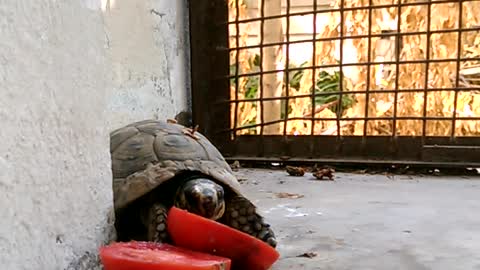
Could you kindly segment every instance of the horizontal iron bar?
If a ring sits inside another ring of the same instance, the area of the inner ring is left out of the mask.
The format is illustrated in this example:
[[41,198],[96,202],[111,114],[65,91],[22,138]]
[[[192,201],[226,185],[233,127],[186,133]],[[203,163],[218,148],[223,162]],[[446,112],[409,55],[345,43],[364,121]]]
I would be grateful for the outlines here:
[[229,162],[239,161],[242,162],[259,162],[277,163],[290,164],[294,163],[301,164],[316,164],[314,163],[325,165],[398,165],[402,165],[414,167],[445,168],[480,168],[480,162],[434,162],[410,160],[385,160],[363,159],[352,159],[316,158],[306,159],[308,158],[290,158],[286,159],[283,157],[251,157],[233,156],[224,158]]
[[278,19],[287,17],[298,16],[303,16],[312,14],[316,14],[347,11],[370,10],[397,7],[420,6],[435,4],[460,3],[467,2],[472,2],[478,0],[440,0],[433,2],[429,1],[400,3],[390,4],[376,5],[368,6],[344,7],[330,9],[316,10],[301,12],[296,12],[287,14],[283,14],[271,16],[267,16],[241,20],[237,20],[219,23],[218,26],[223,26],[229,24],[246,23],[258,21],[263,20]]
[[469,28],[458,28],[452,29],[432,30],[429,32],[425,31],[405,32],[396,32],[375,34],[367,35],[369,34],[359,35],[355,35],[347,36],[345,35],[337,37],[306,39],[292,41],[286,42],[287,41],[254,45],[250,45],[237,47],[231,47],[227,48],[223,47],[217,47],[216,50],[219,51],[232,51],[250,49],[261,48],[281,45],[306,43],[321,42],[339,40],[347,40],[365,38],[373,38],[395,36],[407,36],[418,35],[437,34],[448,33],[469,32],[480,31],[480,26]]
[[[473,146],[455,145],[424,145],[423,148],[426,149],[447,149],[464,150],[480,150],[480,146]],[[458,119],[457,117],[456,119]],[[480,158],[479,159],[480,161]]]
[[[392,121],[395,119],[400,120],[414,120],[421,121],[419,120],[432,121],[451,121],[454,117],[439,117],[441,116],[433,117],[429,117],[417,116],[419,117],[411,116],[399,116],[391,117],[362,117],[340,118],[322,118],[302,117],[296,117],[288,118],[287,122],[288,121],[300,120],[307,121],[343,121],[377,121],[381,120]],[[262,126],[266,126],[275,124],[286,121],[283,119],[281,120],[269,121],[269,122],[257,124],[247,125],[240,127],[235,128],[223,129],[216,133],[222,133],[243,130]],[[480,117],[455,117],[456,120],[475,121],[480,121]],[[314,135],[317,136],[322,136],[320,135]]]
[[[394,90],[396,89],[380,90],[369,89],[367,90],[344,91],[340,91],[321,93],[317,93],[313,94],[314,97],[321,96],[339,95],[360,94],[366,94],[373,95],[377,94],[394,93],[420,93],[424,94],[426,91],[427,93],[434,92],[457,91],[469,92],[480,91],[480,86],[478,87],[462,87],[454,88],[456,87],[444,88],[432,88],[402,89]],[[303,95],[284,96],[276,97],[254,98],[249,98],[234,100],[225,100],[217,101],[212,104],[217,105],[228,103],[231,103],[267,101],[293,99],[304,98],[308,98],[312,97],[312,94],[301,94]]]
[[239,74],[238,76],[234,75],[224,76],[216,76],[214,80],[232,79],[238,77],[243,77],[256,76],[264,74],[271,74],[281,72],[288,72],[304,70],[313,69],[319,69],[341,67],[358,66],[362,66],[381,65],[379,64],[388,65],[397,65],[407,64],[446,63],[450,62],[455,63],[459,61],[465,62],[466,61],[480,61],[480,57],[472,57],[470,58],[465,57],[461,58],[432,59],[418,60],[410,60],[390,61],[368,62],[355,63],[333,64],[320,65],[303,67],[291,68],[283,69],[271,70],[260,72],[255,72]]

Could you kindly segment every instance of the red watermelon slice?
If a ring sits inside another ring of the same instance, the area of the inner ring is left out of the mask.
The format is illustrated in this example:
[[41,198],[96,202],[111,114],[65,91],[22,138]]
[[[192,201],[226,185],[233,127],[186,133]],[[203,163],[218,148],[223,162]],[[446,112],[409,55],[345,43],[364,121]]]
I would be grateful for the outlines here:
[[232,269],[245,270],[265,270],[270,268],[276,261],[279,257],[279,253],[272,247],[260,240],[240,231],[222,224],[188,212],[178,208],[172,207],[169,212],[167,222],[167,229],[175,245],[181,247],[192,250],[228,258],[232,260]]
[[117,242],[100,248],[100,257],[105,270],[230,270],[231,264],[230,259],[192,251],[173,246],[167,244],[163,244],[150,242],[139,242],[134,241],[130,242]]

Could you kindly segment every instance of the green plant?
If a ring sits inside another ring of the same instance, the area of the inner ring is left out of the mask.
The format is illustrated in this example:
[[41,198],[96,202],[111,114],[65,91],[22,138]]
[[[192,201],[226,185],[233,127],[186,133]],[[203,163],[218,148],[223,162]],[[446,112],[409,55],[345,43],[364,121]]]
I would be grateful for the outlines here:
[[[340,89],[340,72],[334,71],[332,75],[326,71],[321,71],[318,76],[315,86],[315,94],[322,94],[315,96],[315,106],[326,104],[335,101],[340,100],[340,94],[337,92],[343,92],[343,89]],[[345,110],[353,106],[355,102],[354,96],[350,94],[342,94],[341,106],[339,111],[339,105],[332,105],[329,109],[338,115],[342,115]],[[328,93],[333,93],[329,96]],[[338,94],[332,94],[336,92]]]
[[[341,92],[344,90],[339,88],[340,76],[340,72],[336,71],[332,73],[323,70],[317,75],[314,91],[315,95],[315,106],[319,106],[333,102],[340,99],[340,94],[337,92]],[[244,93],[244,99],[251,99],[259,97],[258,96],[260,80],[258,75],[243,77],[245,78],[244,87],[241,91]],[[342,94],[342,100],[340,108],[340,111],[338,103],[327,108],[338,115],[342,115],[345,110],[351,107],[355,104],[355,99],[353,95],[349,94]],[[241,70],[240,74],[247,72],[260,72],[260,58],[259,54],[249,55],[247,59],[246,65],[243,66],[245,70]],[[291,88],[299,90],[301,86],[301,80],[306,70],[302,69],[288,72],[288,83]],[[305,62],[297,66],[291,62],[288,68],[293,69],[306,66],[309,62]],[[281,105],[281,119],[285,118],[285,100],[282,100]],[[236,65],[230,65],[230,74],[235,76]],[[254,118],[245,125],[250,125],[255,124],[256,120]],[[230,84],[235,85],[236,81],[233,77]],[[284,86],[287,82],[287,77],[284,75]],[[293,107],[289,106],[288,113],[291,113]],[[253,108],[258,107],[256,103],[252,104]],[[312,90],[310,87],[310,93]]]

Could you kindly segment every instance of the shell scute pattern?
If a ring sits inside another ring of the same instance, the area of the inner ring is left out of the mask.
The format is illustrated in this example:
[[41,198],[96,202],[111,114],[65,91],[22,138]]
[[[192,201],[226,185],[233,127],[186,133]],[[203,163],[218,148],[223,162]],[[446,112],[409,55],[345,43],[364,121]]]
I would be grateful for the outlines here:
[[152,148],[152,144],[154,143],[155,137],[151,135],[143,133],[139,133],[129,138],[118,146],[112,154],[112,169],[115,177],[126,177],[136,172],[145,168],[147,164],[157,161],[158,159]]
[[116,209],[124,207],[172,178],[183,170],[198,171],[212,177],[223,184],[229,187],[236,193],[243,196],[240,186],[230,167],[221,154],[202,134],[196,132],[197,140],[185,134],[186,128],[177,124],[153,120],[147,120],[130,124],[111,133],[111,143],[112,169],[114,178],[113,183],[115,195],[114,202]]
[[134,136],[135,135],[139,134],[139,131],[134,127],[125,127],[124,129],[120,129],[113,132],[110,136],[110,147],[111,151],[115,151],[118,146],[128,139]]
[[198,142],[192,138],[181,133],[159,133],[156,137],[153,146],[154,150],[158,157],[162,160],[179,160],[183,161],[189,159],[199,160],[206,159],[207,157],[205,149],[202,147],[200,142]]

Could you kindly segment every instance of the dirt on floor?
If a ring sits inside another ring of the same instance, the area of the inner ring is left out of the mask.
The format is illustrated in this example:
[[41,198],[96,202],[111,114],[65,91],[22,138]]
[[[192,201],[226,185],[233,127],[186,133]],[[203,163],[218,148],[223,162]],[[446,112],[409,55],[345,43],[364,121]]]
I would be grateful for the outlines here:
[[480,269],[480,186],[480,178],[473,176],[435,176],[391,175],[356,173],[334,173],[333,181],[319,181],[310,172],[302,176],[289,176],[285,170],[253,169],[240,169],[235,171],[247,194],[258,206],[261,212],[271,224],[277,235],[279,243],[278,247],[281,257],[271,270],[298,269],[373,270],[427,270]]

